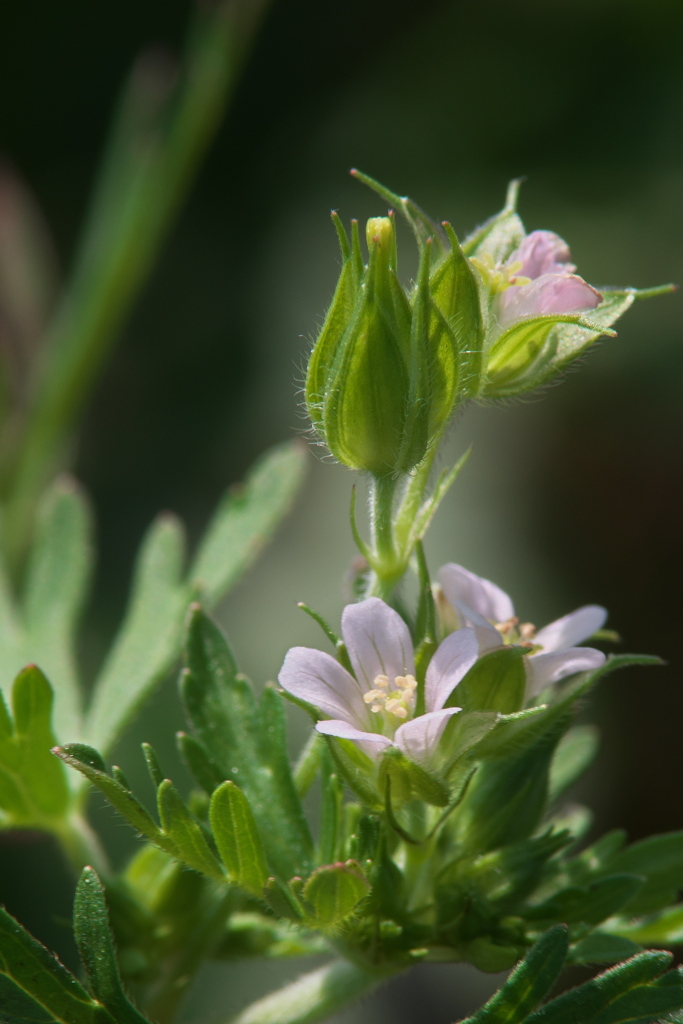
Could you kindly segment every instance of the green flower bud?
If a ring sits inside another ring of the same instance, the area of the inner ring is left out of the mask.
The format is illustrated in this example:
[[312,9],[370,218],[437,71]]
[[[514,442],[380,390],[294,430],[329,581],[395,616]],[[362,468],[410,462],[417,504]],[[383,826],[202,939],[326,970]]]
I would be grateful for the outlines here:
[[[350,243],[335,214],[335,225],[339,233],[343,263],[335,295],[310,359],[306,383],[306,403],[312,423],[334,456],[350,468],[368,471],[378,476],[408,472],[424,458],[430,446],[440,437],[457,400],[462,361],[453,324],[455,295],[470,294],[469,281],[463,282],[463,270],[472,277],[468,262],[447,254],[431,275],[431,245],[428,240],[422,247],[418,282],[409,298],[396,276],[396,244],[393,217],[370,218],[366,231],[369,261],[363,266],[356,230]],[[431,293],[434,282],[439,297],[438,306]]]

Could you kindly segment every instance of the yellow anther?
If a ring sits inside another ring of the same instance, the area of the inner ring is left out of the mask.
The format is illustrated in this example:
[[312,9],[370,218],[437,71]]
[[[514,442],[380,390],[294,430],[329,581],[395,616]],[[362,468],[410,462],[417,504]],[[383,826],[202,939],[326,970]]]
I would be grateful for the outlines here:
[[381,690],[377,689],[373,689],[363,694],[363,699],[366,704],[370,704],[378,700],[383,700],[386,696]]
[[397,698],[392,698],[386,702],[385,708],[390,713],[400,718],[407,718],[408,712],[403,701]]
[[382,688],[387,688],[390,683],[389,677],[383,674],[380,674],[375,677],[374,682],[375,687]]
[[520,625],[519,630],[520,635],[524,641],[528,641],[532,640],[535,636],[536,630],[535,626],[531,623],[527,622]]
[[515,615],[507,620],[495,624],[496,629],[504,636],[511,632],[518,623],[520,621]]

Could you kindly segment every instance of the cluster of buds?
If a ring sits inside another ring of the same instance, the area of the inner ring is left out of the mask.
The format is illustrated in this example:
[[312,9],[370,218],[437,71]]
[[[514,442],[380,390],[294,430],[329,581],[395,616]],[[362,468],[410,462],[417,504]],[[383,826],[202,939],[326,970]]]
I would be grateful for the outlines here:
[[407,217],[417,239],[421,257],[416,283],[407,290],[398,279],[394,215],[369,219],[366,230],[368,261],[364,262],[355,221],[350,241],[336,213],[332,216],[339,235],[343,263],[337,289],[310,359],[305,388],[306,404],[313,426],[332,454],[344,465],[382,477],[410,472],[440,439],[456,408],[467,399],[510,398],[550,381],[602,334],[614,334],[609,327],[639,296],[666,290],[596,290],[576,274],[566,242],[551,231],[526,232],[515,210],[518,184],[512,184],[505,207],[461,244],[449,223],[435,224],[409,200],[395,195],[359,173],[355,174]]

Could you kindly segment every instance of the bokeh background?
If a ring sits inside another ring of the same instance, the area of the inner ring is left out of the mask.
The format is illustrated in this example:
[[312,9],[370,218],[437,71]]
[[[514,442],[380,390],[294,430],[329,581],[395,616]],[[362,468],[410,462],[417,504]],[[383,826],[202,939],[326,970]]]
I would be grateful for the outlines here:
[[[304,430],[299,391],[307,352],[334,286],[339,259],[327,212],[336,207],[345,218],[383,213],[383,205],[346,174],[356,165],[466,232],[501,206],[508,178],[526,174],[520,209],[527,228],[551,228],[569,240],[581,274],[594,284],[649,286],[683,279],[683,6],[676,0],[574,0],[570,5],[500,0],[275,0],[231,108],[159,263],[88,406],[73,467],[95,500],[101,553],[94,600],[87,611],[85,660],[95,665],[121,615],[135,550],[149,521],[163,507],[178,512],[196,538],[226,484],[239,479],[264,446]],[[577,795],[595,810],[595,831],[623,825],[632,838],[682,826],[681,576],[683,572],[683,306],[676,296],[639,303],[619,325],[619,338],[603,342],[558,386],[527,402],[471,409],[456,422],[443,459],[456,457],[474,442],[474,454],[438,517],[426,550],[432,567],[456,559],[511,591],[523,616],[540,625],[584,602],[603,602],[627,650],[662,654],[668,666],[610,677],[587,714],[602,727],[603,751]],[[120,83],[140,50],[152,44],[178,48],[191,6],[186,0],[63,0],[3,5],[0,43],[0,150],[35,192],[54,233],[59,259],[68,268]],[[288,645],[318,643],[315,628],[295,607],[302,598],[335,621],[342,607],[345,572],[353,551],[346,524],[351,474],[312,453],[307,489],[274,544],[219,613],[244,670],[259,683],[274,677]],[[69,961],[69,880],[51,862],[48,842],[24,834],[0,840],[0,900]],[[345,1024],[443,1024],[475,1008],[495,982],[471,969],[424,967],[337,1019]],[[211,967],[201,978],[185,1019],[215,1018],[302,967]],[[172,738],[181,718],[170,679],[116,754],[130,778],[145,786],[137,743],[149,738],[181,780]],[[122,860],[135,841],[96,801],[95,814]],[[295,746],[305,732],[298,718],[291,729]]]

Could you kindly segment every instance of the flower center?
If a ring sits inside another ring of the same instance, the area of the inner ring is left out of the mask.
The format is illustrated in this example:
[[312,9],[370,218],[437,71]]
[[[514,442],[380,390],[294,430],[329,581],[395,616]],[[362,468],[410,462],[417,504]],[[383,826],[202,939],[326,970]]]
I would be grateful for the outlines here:
[[370,711],[374,713],[386,712],[398,719],[406,719],[413,712],[417,683],[413,675],[396,676],[393,681],[393,689],[389,689],[392,685],[390,678],[386,675],[380,674],[375,677],[373,688],[366,692],[363,697],[364,702],[370,706]]
[[534,643],[536,631],[535,626],[531,623],[520,623],[518,617],[514,616],[507,620],[500,622],[494,622],[493,624],[500,634],[505,644],[514,644],[524,647],[533,648],[539,646]]
[[510,264],[495,263],[491,254],[485,254],[480,257],[472,257],[470,262],[475,266],[492,295],[496,295],[501,293],[511,286],[521,286],[531,283],[531,278],[518,275],[523,265],[522,261],[516,261]]

